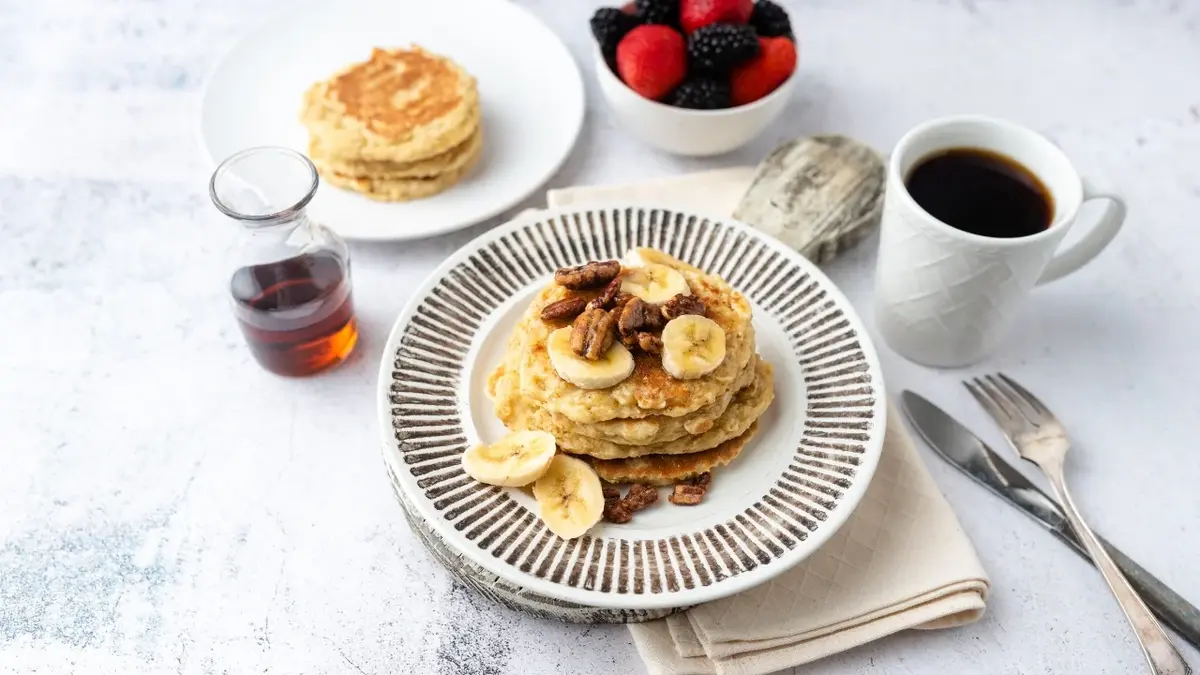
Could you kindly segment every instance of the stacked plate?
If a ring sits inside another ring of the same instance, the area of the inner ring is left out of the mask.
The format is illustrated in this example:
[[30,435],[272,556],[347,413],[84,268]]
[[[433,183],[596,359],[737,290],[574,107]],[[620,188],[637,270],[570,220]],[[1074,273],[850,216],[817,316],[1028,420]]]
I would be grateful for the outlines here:
[[[503,225],[479,237],[451,257],[419,288],[392,331],[381,366],[378,396],[385,462],[400,503],[420,540],[460,581],[499,603],[544,617],[577,622],[632,622],[649,620],[758,585],[805,559],[836,532],[864,494],[882,450],[886,403],[877,359],[861,324],[845,298],[814,265],[776,241],[734,221],[655,207],[632,206],[543,212]],[[619,257],[637,245],[656,248],[725,279],[751,301],[760,356],[775,367],[777,399],[759,422],[760,430],[742,455],[722,471],[700,506],[649,508],[627,524],[600,524],[583,537],[564,541],[541,524],[533,498],[522,490],[481,485],[463,474],[458,458],[469,446],[498,439],[507,432],[495,417],[486,393],[486,376],[501,360],[510,331],[530,301],[557,268]]]

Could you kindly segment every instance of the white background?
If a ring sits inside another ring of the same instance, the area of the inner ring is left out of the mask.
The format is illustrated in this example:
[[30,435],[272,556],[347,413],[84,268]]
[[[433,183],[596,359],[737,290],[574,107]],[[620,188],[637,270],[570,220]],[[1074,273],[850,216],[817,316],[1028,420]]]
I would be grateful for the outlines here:
[[[499,609],[450,584],[412,537],[389,490],[379,457],[373,382],[386,333],[413,288],[443,258],[486,226],[422,242],[354,248],[354,286],[363,338],[355,357],[337,371],[309,380],[280,380],[255,367],[226,305],[223,261],[233,236],[204,195],[207,176],[194,136],[200,85],[216,57],[244,31],[289,3],[224,1],[11,2],[0,13],[0,447],[0,672],[616,674],[642,672],[625,628],[564,626]],[[1063,418],[1076,442],[1068,473],[1083,511],[1101,532],[1192,601],[1200,603],[1200,450],[1197,446],[1200,322],[1200,4],[1183,2],[874,0],[789,2],[800,43],[801,78],[786,116],[751,147],[717,160],[679,160],[640,147],[615,126],[588,71],[589,116],[578,147],[552,186],[615,182],[755,161],[784,138],[820,132],[846,132],[886,150],[909,127],[930,116],[971,111],[1013,118],[1049,134],[1097,184],[1126,196],[1131,216],[1114,245],[1087,269],[1037,292],[1016,332],[987,364],[965,373],[937,372],[903,362],[879,346],[890,389],[917,388],[1002,447],[999,437],[956,383],[964,375],[1002,368],[1037,392]],[[959,631],[902,634],[797,670],[804,673],[1144,673],[1137,646],[1098,575],[1034,524],[922,450],[992,576],[993,594],[984,620]],[[542,0],[526,3],[567,40],[584,69],[590,68],[587,20],[594,3]],[[827,268],[861,311],[868,307],[874,240]]]

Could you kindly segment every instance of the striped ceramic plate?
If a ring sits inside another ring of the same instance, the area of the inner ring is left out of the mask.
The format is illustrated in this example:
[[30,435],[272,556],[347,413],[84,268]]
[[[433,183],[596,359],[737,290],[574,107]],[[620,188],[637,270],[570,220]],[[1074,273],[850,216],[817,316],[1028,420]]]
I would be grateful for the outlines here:
[[[477,238],[448,259],[418,290],[392,330],[381,367],[378,398],[388,469],[414,512],[446,544],[489,573],[536,594],[584,606],[635,609],[682,607],[716,599],[762,583],[804,559],[839,529],[865,491],[878,460],[884,435],[885,398],[877,359],[862,326],[844,297],[818,269],[791,249],[735,221],[652,207],[631,206],[539,212],[499,227]],[[759,354],[775,366],[776,399],[759,423],[759,432],[740,457],[717,474],[703,504],[693,507],[658,506],[638,513],[631,524],[600,524],[587,535],[570,541],[556,537],[539,521],[535,501],[524,491],[479,485],[460,470],[459,455],[472,444],[496,440],[506,432],[492,413],[485,386],[488,373],[501,360],[506,340],[520,313],[557,268],[591,260],[617,258],[633,246],[652,246],[723,277],[752,301]]]

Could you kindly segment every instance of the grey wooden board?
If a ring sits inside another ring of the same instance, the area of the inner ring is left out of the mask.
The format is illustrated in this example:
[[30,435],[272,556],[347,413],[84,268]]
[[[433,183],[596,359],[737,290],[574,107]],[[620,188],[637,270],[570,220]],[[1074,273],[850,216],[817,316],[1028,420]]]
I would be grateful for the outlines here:
[[734,217],[776,237],[818,264],[827,262],[858,242],[878,225],[882,211],[886,174],[885,161],[875,150],[854,139],[836,135],[820,135],[795,139],[778,147],[759,164],[748,190],[733,213]]

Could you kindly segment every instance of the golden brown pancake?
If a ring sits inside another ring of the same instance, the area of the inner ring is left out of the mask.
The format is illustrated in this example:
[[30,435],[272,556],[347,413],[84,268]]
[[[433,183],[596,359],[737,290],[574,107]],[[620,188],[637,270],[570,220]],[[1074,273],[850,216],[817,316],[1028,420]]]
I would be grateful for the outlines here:
[[413,162],[433,157],[461,144],[474,133],[479,124],[478,95],[474,78],[451,60],[415,46],[407,49],[374,49],[368,61],[352,65],[327,80],[316,83],[305,94],[301,120],[329,155],[347,160]]
[[640,483],[656,485],[673,485],[729,463],[739,455],[757,431],[757,420],[742,435],[724,442],[713,449],[695,453],[676,455],[650,455],[627,459],[605,460],[585,458],[595,469],[600,478],[611,483]]

